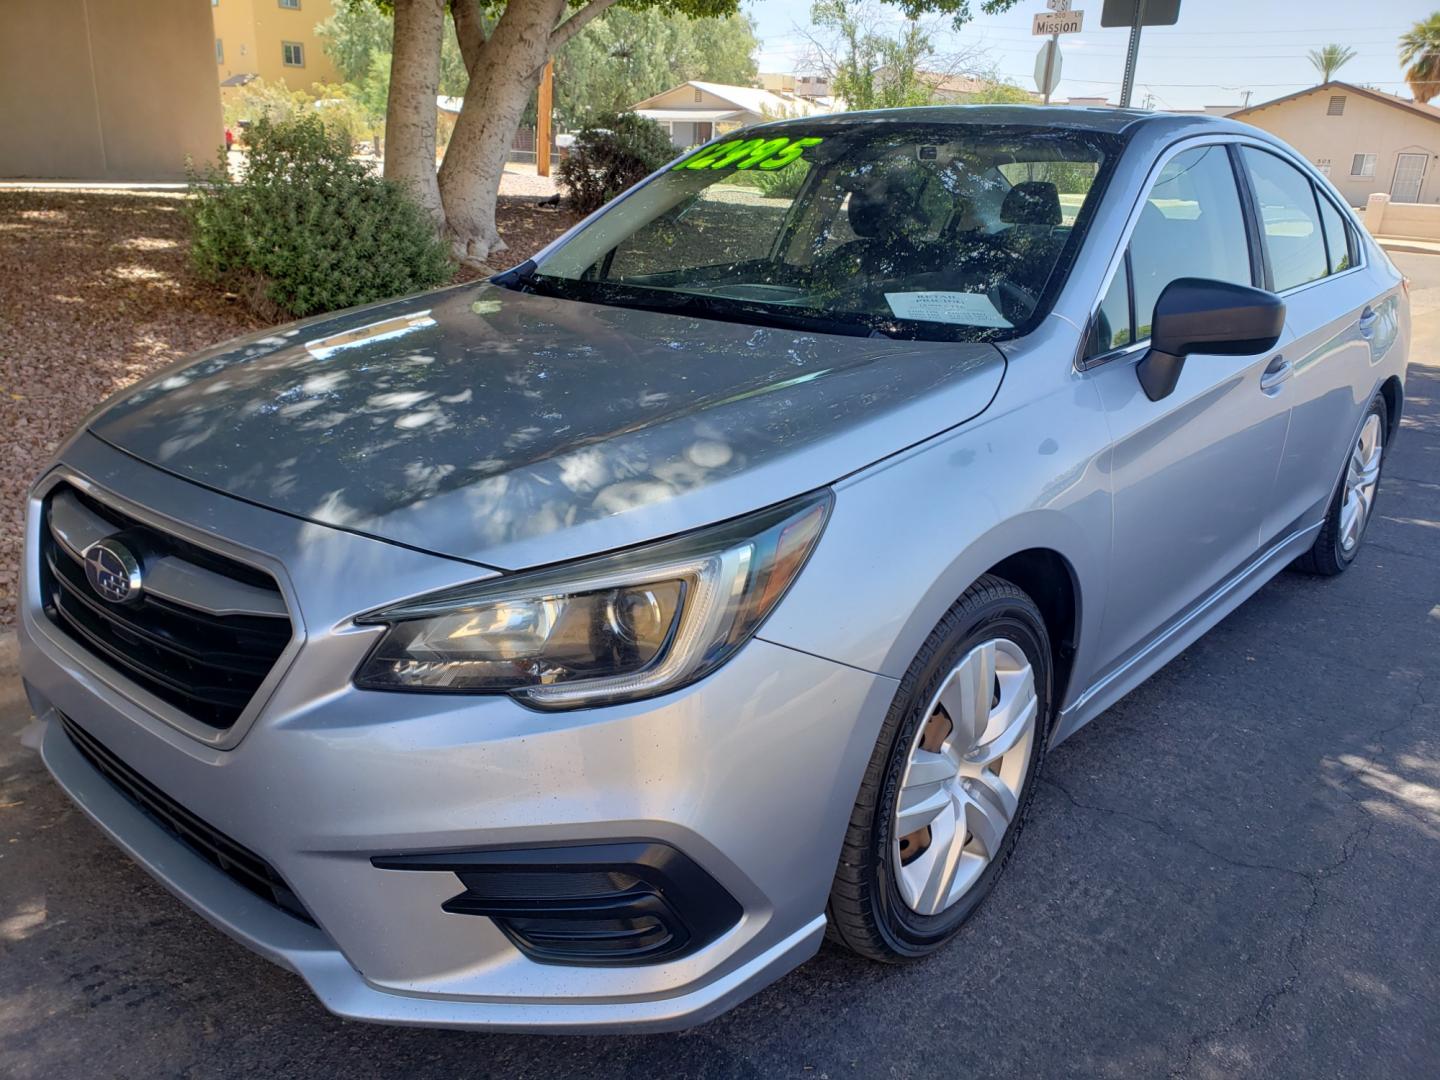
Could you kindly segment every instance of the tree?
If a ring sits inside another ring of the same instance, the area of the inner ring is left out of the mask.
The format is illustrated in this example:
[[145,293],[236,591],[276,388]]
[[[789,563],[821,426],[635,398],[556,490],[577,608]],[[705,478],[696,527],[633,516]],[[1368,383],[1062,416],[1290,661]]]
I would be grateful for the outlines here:
[[1424,104],[1440,94],[1440,13],[1434,13],[1426,19],[1418,22],[1400,38],[1399,60],[1406,68],[1404,76],[1415,100]]
[[600,114],[624,110],[639,101],[691,79],[750,86],[757,74],[753,54],[758,46],[748,19],[738,13],[722,18],[693,19],[656,10],[628,10],[617,7],[598,19],[567,44],[556,57],[555,82],[556,122],[564,129],[578,129]]
[[[391,75],[386,118],[387,141],[385,175],[405,185],[451,242],[459,259],[480,263],[504,246],[495,228],[494,215],[500,179],[509,148],[547,61],[618,0],[400,0],[371,0],[394,11]],[[468,76],[463,106],[437,176],[434,166],[436,143],[436,97],[441,77],[440,55],[449,11]],[[740,0],[620,0],[626,8],[712,18],[737,12]],[[970,0],[894,0],[908,20],[929,13],[948,15],[957,26],[970,16]],[[989,13],[1008,9],[1016,0],[978,0],[980,9]]]
[[1355,49],[1338,44],[1328,44],[1319,49],[1311,49],[1308,53],[1308,57],[1312,64],[1321,74],[1323,83],[1331,81],[1336,71],[1357,55]]
[[915,19],[907,19],[895,35],[882,32],[876,5],[848,0],[816,0],[810,16],[819,33],[812,37],[818,65],[827,77],[832,94],[854,110],[930,104],[934,98],[933,80],[924,79],[923,65],[935,55],[930,35]]
[[[900,3],[906,18],[895,29],[878,0],[816,0],[810,13],[816,30],[809,35],[811,46],[809,63],[828,79],[831,92],[851,109],[889,108],[931,104],[944,99],[943,83],[951,76],[974,73],[975,51],[941,55],[933,44],[938,21],[922,22],[919,16],[926,8],[921,3]],[[984,4],[985,11],[1003,10],[1010,2]],[[991,100],[1010,100],[1001,88]],[[937,4],[933,11],[950,10]]]

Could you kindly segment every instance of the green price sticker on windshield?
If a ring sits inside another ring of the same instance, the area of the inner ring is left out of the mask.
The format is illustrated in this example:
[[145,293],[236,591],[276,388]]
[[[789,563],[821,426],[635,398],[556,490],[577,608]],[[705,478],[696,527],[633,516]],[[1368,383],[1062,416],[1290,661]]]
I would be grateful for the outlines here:
[[757,138],[732,140],[702,149],[698,154],[675,165],[674,170],[693,170],[733,168],[737,170],[759,169],[768,170],[780,169],[800,159],[808,148],[824,141],[819,137],[792,139],[787,137]]

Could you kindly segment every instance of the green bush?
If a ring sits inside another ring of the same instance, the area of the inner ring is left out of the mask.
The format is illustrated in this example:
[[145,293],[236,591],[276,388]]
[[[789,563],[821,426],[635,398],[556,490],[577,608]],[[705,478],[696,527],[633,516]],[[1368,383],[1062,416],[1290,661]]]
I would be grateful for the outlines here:
[[676,152],[663,128],[655,121],[633,114],[604,114],[579,133],[570,152],[559,164],[559,179],[566,189],[571,207],[582,214],[592,212],[675,157]]
[[454,274],[450,252],[423,211],[398,187],[370,173],[364,164],[351,159],[349,134],[326,126],[314,113],[276,122],[259,118],[247,132],[248,161],[238,181],[227,173],[223,151],[217,166],[192,176],[190,208],[193,261],[201,276],[239,291],[264,317],[300,316],[361,304],[442,284]]
[[777,170],[754,170],[755,184],[763,198],[792,199],[799,195],[809,172],[809,163],[803,160],[797,160]]

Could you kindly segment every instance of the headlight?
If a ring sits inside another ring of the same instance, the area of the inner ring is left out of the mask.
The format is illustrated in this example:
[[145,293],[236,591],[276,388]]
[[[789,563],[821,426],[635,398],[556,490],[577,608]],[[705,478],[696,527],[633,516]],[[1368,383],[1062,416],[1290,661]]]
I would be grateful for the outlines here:
[[356,685],[368,689],[510,694],[537,708],[566,708],[652,696],[691,683],[723,663],[754,633],[804,566],[825,524],[834,497],[827,491],[679,538],[556,568],[506,577],[436,594],[363,616],[359,623],[387,623],[390,628],[357,671]]

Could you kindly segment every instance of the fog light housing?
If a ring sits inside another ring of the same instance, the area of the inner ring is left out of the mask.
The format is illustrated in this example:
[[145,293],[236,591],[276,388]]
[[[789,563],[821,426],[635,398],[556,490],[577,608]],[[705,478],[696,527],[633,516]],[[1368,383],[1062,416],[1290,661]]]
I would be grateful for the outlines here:
[[677,849],[658,841],[632,841],[581,846],[377,856],[370,861],[381,870],[454,872],[466,889],[442,904],[443,911],[453,914],[490,917],[524,955],[539,963],[594,966],[650,964],[676,959],[707,946],[740,920],[741,906],[715,879]]

